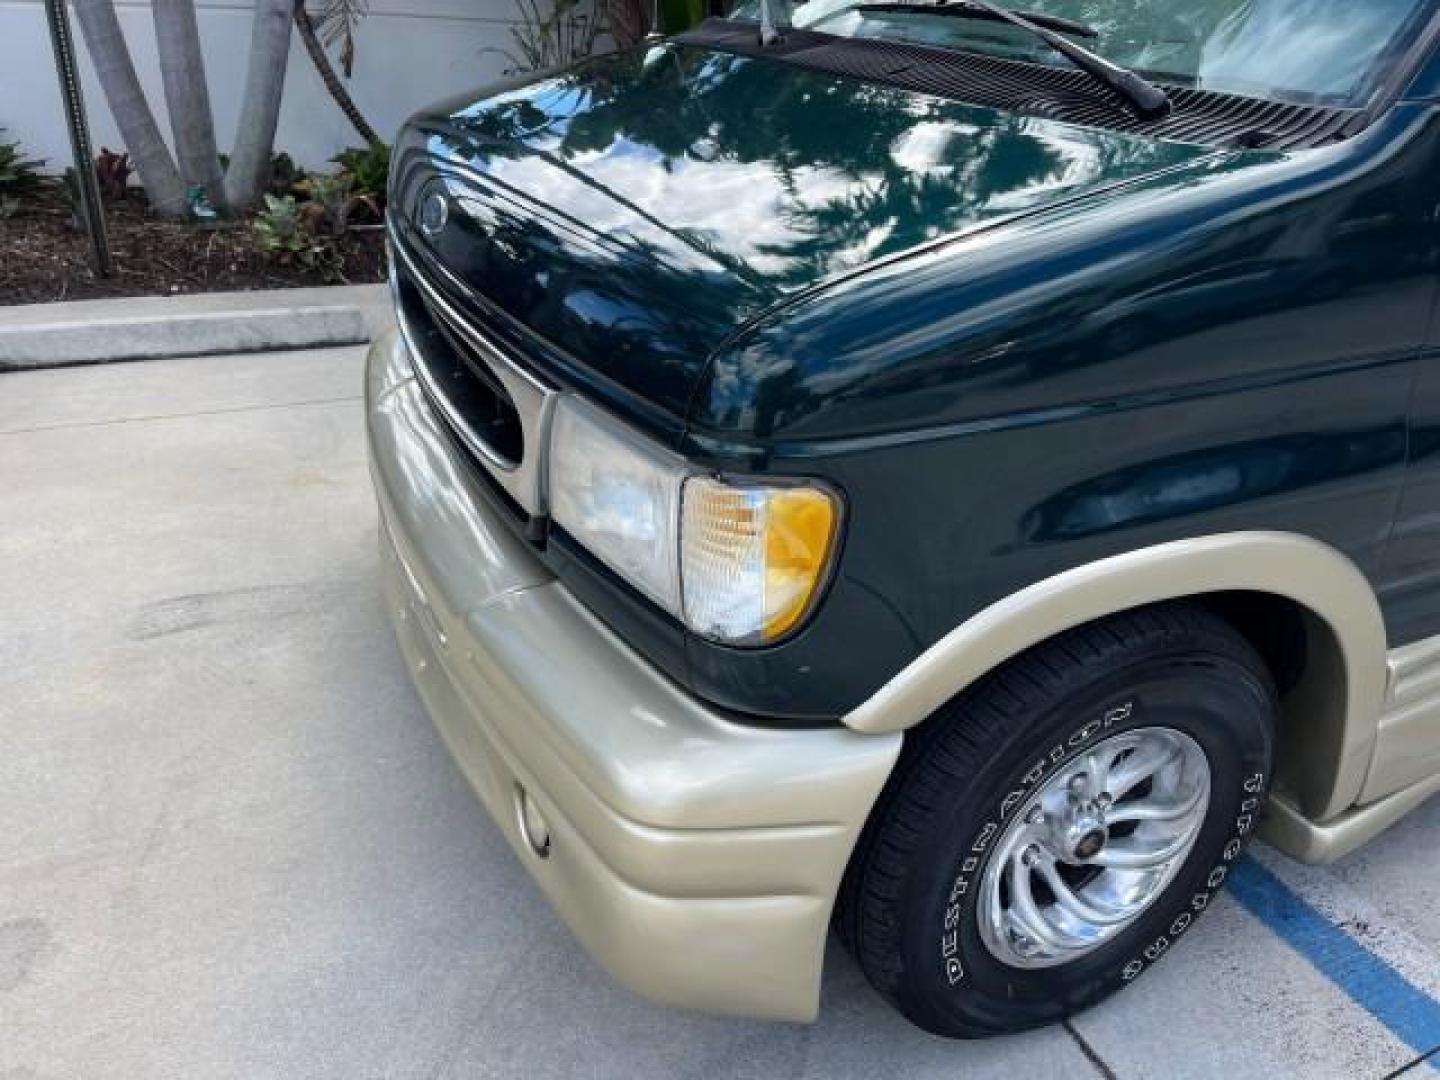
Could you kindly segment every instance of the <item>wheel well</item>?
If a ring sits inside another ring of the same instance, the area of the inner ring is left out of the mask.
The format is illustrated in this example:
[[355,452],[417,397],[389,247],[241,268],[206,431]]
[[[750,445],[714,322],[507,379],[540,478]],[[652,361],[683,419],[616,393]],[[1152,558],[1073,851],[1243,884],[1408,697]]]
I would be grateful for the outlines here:
[[1275,766],[1275,789],[1292,797],[1301,808],[1319,807],[1335,779],[1339,751],[1346,739],[1347,668],[1341,643],[1332,627],[1311,610],[1288,598],[1267,593],[1238,591],[1207,594],[1190,598],[1221,616],[1257,650],[1271,672],[1280,699]]
[[1305,620],[1306,612],[1298,603],[1285,597],[1255,592],[1224,592],[1199,596],[1196,600],[1228,623],[1258,652],[1270,671],[1281,699],[1294,690],[1304,674],[1309,653]]
[[1335,779],[1336,748],[1344,742],[1346,723],[1346,667],[1341,643],[1330,626],[1310,609],[1287,597],[1265,592],[1236,590],[1178,596],[1157,603],[1194,603],[1221,617],[1256,650],[1268,669],[1275,684],[1279,704],[1274,783],[1275,790],[1289,794],[1302,807],[1316,806]]
[[[1347,721],[1347,675],[1343,647],[1333,629],[1312,610],[1287,597],[1255,591],[1236,590],[1176,596],[1153,603],[1189,603],[1201,606],[1223,619],[1256,650],[1272,676],[1279,703],[1274,786],[1304,808],[1319,806],[1335,781],[1337,751],[1344,743]],[[1131,609],[1120,609],[1096,618],[1110,618]]]

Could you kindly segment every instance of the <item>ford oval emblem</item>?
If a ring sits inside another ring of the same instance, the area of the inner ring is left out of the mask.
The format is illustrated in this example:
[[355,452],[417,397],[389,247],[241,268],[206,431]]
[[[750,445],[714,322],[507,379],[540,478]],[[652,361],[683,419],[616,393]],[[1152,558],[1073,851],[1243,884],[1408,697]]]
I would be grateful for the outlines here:
[[423,235],[433,239],[443,231],[448,221],[449,211],[448,201],[444,194],[432,191],[425,199],[421,207],[419,224]]

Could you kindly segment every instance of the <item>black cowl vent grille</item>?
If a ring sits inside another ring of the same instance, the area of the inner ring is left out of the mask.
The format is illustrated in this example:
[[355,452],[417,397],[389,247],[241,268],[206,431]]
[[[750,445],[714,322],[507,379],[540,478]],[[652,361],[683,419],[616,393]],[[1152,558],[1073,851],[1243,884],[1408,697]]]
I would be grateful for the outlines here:
[[1290,150],[1317,146],[1344,138],[1360,110],[1269,101],[1182,87],[1165,86],[1175,108],[1160,120],[1140,120],[1118,97],[1079,70],[895,41],[847,38],[798,29],[787,30],[782,44],[762,49],[755,25],[713,19],[674,39],[679,43],[791,63],[833,74],[1033,116],[1183,142],[1215,146],[1251,146]]

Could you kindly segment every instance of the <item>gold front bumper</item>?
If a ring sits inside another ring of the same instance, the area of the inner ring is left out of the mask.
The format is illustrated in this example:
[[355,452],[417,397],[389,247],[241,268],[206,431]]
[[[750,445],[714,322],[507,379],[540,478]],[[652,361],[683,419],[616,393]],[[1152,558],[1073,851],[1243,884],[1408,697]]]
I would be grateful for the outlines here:
[[[415,382],[404,343],[392,332],[374,343],[367,366],[367,416],[372,468],[382,518],[381,543],[387,594],[401,646],[420,694],[451,752],[538,885],[586,948],[622,983],[653,1000],[686,1007],[765,1018],[807,1021],[816,1014],[824,943],[835,892],[856,837],[899,752],[900,735],[866,736],[843,729],[777,731],[735,724],[673,685],[591,615],[504,524],[433,416]],[[549,823],[550,847],[543,857],[527,842],[516,800],[522,789]]]

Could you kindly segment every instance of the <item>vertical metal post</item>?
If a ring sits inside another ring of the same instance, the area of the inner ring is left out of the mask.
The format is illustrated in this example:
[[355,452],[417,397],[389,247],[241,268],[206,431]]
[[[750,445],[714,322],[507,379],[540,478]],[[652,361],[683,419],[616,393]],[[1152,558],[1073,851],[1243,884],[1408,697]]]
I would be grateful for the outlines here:
[[72,32],[65,0],[44,0],[72,150],[78,195],[94,252],[97,273],[104,278],[111,275],[112,265],[101,199],[94,167],[94,158],[74,49]]

